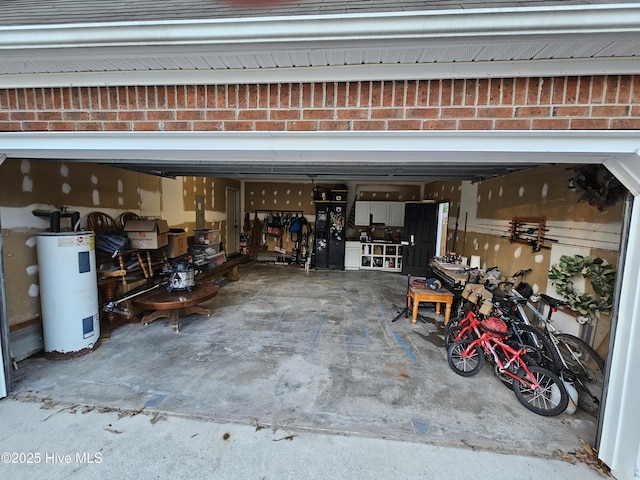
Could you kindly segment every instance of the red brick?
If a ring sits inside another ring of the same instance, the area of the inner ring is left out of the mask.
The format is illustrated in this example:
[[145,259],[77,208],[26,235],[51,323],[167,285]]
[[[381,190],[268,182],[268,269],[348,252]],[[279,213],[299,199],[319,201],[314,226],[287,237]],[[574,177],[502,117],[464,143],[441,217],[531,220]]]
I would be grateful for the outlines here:
[[335,111],[330,109],[306,109],[302,111],[302,118],[306,120],[329,119],[335,119]]
[[509,118],[513,117],[514,113],[514,107],[506,106],[503,107],[497,106],[493,107],[486,107],[477,109],[476,114],[478,118]]
[[173,110],[148,110],[146,113],[148,120],[176,120],[176,112]]
[[440,94],[439,101],[438,105],[445,106],[452,105],[453,93],[453,87],[452,80],[440,80]]
[[[0,108],[0,121],[4,122],[8,122],[9,120],[9,112],[7,111],[2,111]],[[41,120],[43,119],[38,116],[40,115],[37,115],[38,119]]]
[[290,95],[291,107],[294,108],[300,108],[301,106],[301,85],[298,83],[294,84],[291,84],[291,90]]
[[624,75],[619,77],[618,96],[618,103],[625,104],[629,102],[630,100],[631,84],[633,80],[633,76]]
[[446,108],[441,108],[441,118],[474,118],[476,114],[476,109],[472,107],[450,107]]
[[549,77],[539,79],[541,83],[539,91],[539,103],[542,104],[547,105],[551,103],[551,99],[553,86],[553,78]]
[[14,122],[0,122],[0,132],[19,132],[21,127],[20,123]]
[[489,79],[477,79],[477,88],[476,105],[487,105],[489,102]]
[[529,130],[531,125],[531,120],[519,119],[510,119],[506,120],[500,119],[496,119],[494,127],[497,130]]
[[417,106],[417,81],[407,81],[405,84],[405,105],[408,107]]
[[[372,85],[371,82],[360,82],[360,89],[359,106],[363,107],[367,107],[371,106]],[[638,89],[640,95],[640,82],[638,82]]]
[[320,108],[324,106],[324,84],[320,83],[313,84],[313,104],[312,102],[313,107]]
[[417,88],[417,93],[416,106],[423,106],[430,105],[430,94],[431,82],[428,80],[422,80],[418,81]]
[[256,84],[248,85],[247,92],[247,97],[246,108],[258,108],[259,92],[259,86]]
[[110,87],[109,89],[108,87],[109,103],[109,107],[107,108],[115,110],[120,109],[120,103],[119,99],[120,89],[117,87]]
[[48,131],[49,126],[48,122],[33,122],[25,121],[27,122],[22,122],[22,131]]
[[98,104],[100,109],[108,109],[110,108],[109,99],[109,90],[111,90],[107,87],[98,87],[99,95],[99,102]]
[[565,105],[569,104],[576,104],[578,101],[578,93],[579,77],[567,77],[565,85],[565,92],[564,103]]
[[132,124],[133,130],[138,131],[158,131],[162,130],[160,126],[160,122],[150,122],[144,121],[146,122],[132,122]]
[[540,91],[543,80],[542,78],[528,78],[527,94],[527,98],[526,105],[538,105],[540,102]]
[[551,107],[539,106],[534,106],[530,107],[515,107],[515,117],[549,117],[552,111]]
[[500,105],[516,105],[516,79],[510,78],[500,79]]
[[411,120],[403,119],[401,120],[389,120],[387,123],[387,130],[421,130],[422,122],[421,120]]
[[77,94],[80,100],[80,108],[87,110],[91,109],[91,93],[89,87],[82,87],[77,90]]
[[341,131],[350,130],[351,122],[347,121],[319,121],[318,127],[320,131]]
[[243,122],[235,121],[223,121],[223,127],[224,131],[252,131],[254,128],[254,123],[250,121],[241,121]]
[[117,119],[120,121],[142,121],[146,120],[144,111],[121,111],[117,113]]
[[511,104],[511,101],[503,102],[503,96],[505,88],[501,79],[493,78],[489,80],[489,104],[492,105]]
[[193,131],[220,131],[224,128],[222,122],[208,121],[194,121],[193,124]]
[[239,96],[239,89],[237,85],[227,85],[227,108],[234,109],[238,107],[239,103],[238,94]]
[[347,107],[355,107],[359,105],[360,83],[358,82],[350,82],[348,85],[348,92]]
[[336,119],[367,119],[369,114],[368,110],[362,109],[357,109],[354,108],[350,109],[340,109],[336,110]]
[[609,129],[609,119],[579,119],[581,118],[575,119],[571,119],[570,129],[575,130],[598,129]]
[[513,101],[514,105],[525,105],[527,101],[528,96],[529,78],[516,78],[514,83],[514,96]]
[[177,110],[176,113],[176,120],[180,121],[201,120],[205,120],[206,112],[202,110]]
[[382,106],[387,107],[392,107],[394,104],[394,92],[396,81],[382,81],[381,84],[381,90],[382,96],[381,100]]
[[460,120],[458,123],[458,130],[492,130],[493,124],[493,120],[479,120],[473,119],[475,120]]
[[235,110],[208,110],[206,113],[206,120],[233,120],[236,118],[236,114]]
[[581,104],[585,104],[592,103],[591,99],[592,97],[590,92],[591,88],[591,83],[592,77],[587,77],[581,76],[583,77],[579,77],[578,84],[579,85],[577,94],[578,96],[577,103]]
[[52,131],[75,131],[75,124],[72,122],[50,122],[49,125],[49,130]]
[[460,106],[465,105],[465,91],[466,81],[463,79],[454,79],[453,82],[453,94],[452,105],[456,106]]
[[616,75],[606,77],[605,86],[605,93],[604,102],[612,104],[617,102],[618,92],[618,84],[620,77]]
[[555,118],[551,119],[532,119],[532,130],[565,130],[569,129],[570,125],[570,119],[560,119]]
[[228,95],[228,89],[226,85],[217,85],[216,88],[216,108],[225,109],[229,108],[227,99]]
[[612,119],[610,122],[610,128],[617,130],[640,130],[640,118],[626,118],[624,119]]
[[630,106],[626,105],[607,105],[605,106],[593,106],[591,114],[592,117],[624,117],[629,115],[630,111]]
[[131,130],[131,126],[130,122],[104,122],[103,126],[105,131],[129,131]]
[[205,108],[206,104],[206,87],[202,85],[197,85],[193,88],[195,88],[194,96],[196,107],[200,109]]
[[409,119],[430,119],[437,118],[440,112],[438,108],[408,108],[406,112],[406,117]]
[[427,120],[423,122],[423,130],[457,130],[457,122],[454,120]]
[[35,92],[33,88],[28,88],[24,89],[25,92],[26,108],[30,110],[35,110],[37,107]]
[[303,84],[302,87],[302,102],[301,107],[306,108],[311,107],[313,104],[313,92],[312,85],[310,84]]
[[174,107],[168,107],[170,108],[183,109],[187,107],[186,89],[186,85],[178,85],[172,87],[175,100],[175,103]]
[[280,121],[281,122],[264,121],[255,121],[255,131],[284,131],[287,123]]
[[585,106],[557,106],[553,108],[553,116],[558,117],[566,116],[577,117],[589,117],[589,107]]
[[118,121],[118,112],[106,111],[90,111],[89,116],[90,120],[97,121]]
[[335,107],[336,103],[336,87],[337,87],[336,83],[325,83],[325,97],[324,106],[330,108]]
[[[602,103],[604,99],[605,91],[605,78],[602,76],[595,76],[591,78],[591,92],[590,103]],[[582,77],[581,80],[587,80],[588,77]],[[582,103],[587,103],[586,101]]]
[[300,119],[300,110],[277,110],[275,109],[270,111],[270,120],[295,120]]
[[466,105],[473,106],[477,105],[478,101],[478,84],[477,80],[465,80],[465,93],[464,104]]
[[9,109],[8,90],[6,89],[0,89],[0,110],[7,110]]
[[564,104],[565,85],[566,77],[555,77],[552,79],[553,83],[553,87],[551,96],[551,100],[550,100],[552,104]]
[[100,100],[99,93],[97,88],[90,88],[88,91],[88,96],[89,108],[93,110],[99,110],[100,106],[99,102]]
[[237,112],[237,120],[268,120],[268,111],[264,109],[252,109],[250,110],[241,110]]
[[383,85],[381,81],[371,82],[371,94],[370,107],[374,108],[375,107],[379,107],[383,105]]
[[279,93],[280,85],[278,84],[271,84],[273,85],[269,85],[269,107],[274,108],[278,108],[279,106]]
[[402,107],[406,104],[406,100],[405,96],[406,94],[405,81],[395,81],[394,83],[393,102],[392,106],[398,107]]
[[385,130],[386,125],[384,121],[363,121],[358,120],[353,121],[352,130]]
[[192,124],[189,122],[163,122],[163,130],[166,131],[188,131],[192,130]]
[[398,119],[404,117],[404,110],[400,108],[375,108],[377,109],[372,109],[371,114],[371,119]]
[[640,103],[640,75],[634,75],[632,79],[631,93],[630,100],[631,103]]
[[56,111],[39,111],[35,113],[38,120],[45,121],[61,121],[62,119],[62,112]]
[[102,131],[103,129],[103,124],[100,122],[75,122],[76,131]]
[[11,121],[33,121],[37,118],[35,112],[29,111],[30,112],[24,111],[12,111],[14,112],[10,112],[10,117]]
[[286,129],[290,131],[316,131],[318,128],[317,122],[313,121],[287,121],[286,124]]

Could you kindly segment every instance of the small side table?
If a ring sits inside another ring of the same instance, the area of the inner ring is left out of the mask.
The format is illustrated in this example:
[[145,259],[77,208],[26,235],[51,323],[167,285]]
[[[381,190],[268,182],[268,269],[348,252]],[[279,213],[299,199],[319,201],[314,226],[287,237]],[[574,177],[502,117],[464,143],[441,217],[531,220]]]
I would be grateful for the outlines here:
[[450,292],[445,290],[435,290],[421,287],[411,286],[407,295],[407,305],[410,311],[412,308],[412,323],[416,324],[417,321],[419,302],[432,302],[436,304],[436,315],[440,315],[440,307],[441,303],[446,303],[444,324],[446,325],[449,322],[454,295]]
[[144,316],[141,321],[145,325],[159,318],[165,317],[171,319],[172,323],[172,327],[175,332],[179,332],[179,320],[189,314],[196,313],[209,316],[211,311],[197,305],[216,296],[220,288],[219,284],[211,283],[202,283],[196,285],[191,292],[185,291],[175,291],[169,292],[164,289],[158,290],[151,293],[132,300],[135,305],[145,310],[153,310],[152,312]]

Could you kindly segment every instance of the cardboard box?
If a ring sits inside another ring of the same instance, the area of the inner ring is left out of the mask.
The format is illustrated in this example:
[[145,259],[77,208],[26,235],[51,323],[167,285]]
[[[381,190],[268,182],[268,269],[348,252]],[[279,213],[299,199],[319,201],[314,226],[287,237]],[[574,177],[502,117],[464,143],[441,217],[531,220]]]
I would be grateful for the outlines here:
[[135,249],[157,249],[168,245],[168,236],[169,228],[166,220],[128,220],[125,226],[124,230],[131,241],[131,247]]
[[168,253],[167,251],[168,258],[175,258],[186,254],[188,251],[187,233],[183,231],[182,232],[170,231],[168,234]]

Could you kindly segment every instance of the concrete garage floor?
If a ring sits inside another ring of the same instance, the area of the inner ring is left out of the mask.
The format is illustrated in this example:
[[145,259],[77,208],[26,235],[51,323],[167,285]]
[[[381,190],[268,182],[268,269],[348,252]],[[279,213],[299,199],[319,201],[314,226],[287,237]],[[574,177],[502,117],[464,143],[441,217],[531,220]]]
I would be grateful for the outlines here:
[[257,431],[263,429],[294,431],[441,446],[524,455],[557,457],[558,452],[574,452],[582,448],[581,439],[594,446],[597,420],[581,412],[546,418],[525,410],[511,391],[503,386],[488,366],[476,377],[466,378],[456,375],[448,366],[442,340],[442,317],[436,317],[432,307],[420,308],[429,321],[415,325],[403,318],[391,323],[405,299],[406,276],[370,271],[311,271],[290,267],[258,264],[242,270],[239,282],[225,284],[218,295],[204,305],[213,311],[210,317],[194,315],[182,319],[180,333],[172,332],[167,318],[147,325],[129,324],[116,329],[109,340],[87,356],[65,361],[50,361],[38,356],[19,363],[12,398],[25,403],[34,402],[59,408],[86,408],[91,405],[100,410],[157,416],[250,426]]

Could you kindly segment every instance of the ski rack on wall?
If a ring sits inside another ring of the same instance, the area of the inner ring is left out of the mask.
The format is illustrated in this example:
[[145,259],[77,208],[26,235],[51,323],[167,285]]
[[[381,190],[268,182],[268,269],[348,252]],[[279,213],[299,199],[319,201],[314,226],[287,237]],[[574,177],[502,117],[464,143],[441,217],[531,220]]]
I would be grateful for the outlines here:
[[546,217],[513,217],[509,225],[509,235],[502,238],[508,238],[511,243],[523,243],[531,246],[533,252],[537,252],[544,248],[551,248],[544,242],[557,242],[558,240],[547,238],[545,234],[548,230],[546,227]]

